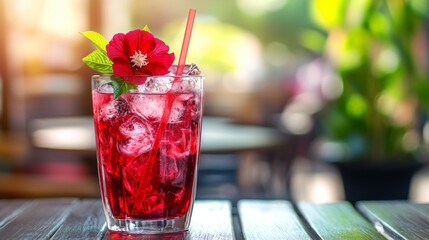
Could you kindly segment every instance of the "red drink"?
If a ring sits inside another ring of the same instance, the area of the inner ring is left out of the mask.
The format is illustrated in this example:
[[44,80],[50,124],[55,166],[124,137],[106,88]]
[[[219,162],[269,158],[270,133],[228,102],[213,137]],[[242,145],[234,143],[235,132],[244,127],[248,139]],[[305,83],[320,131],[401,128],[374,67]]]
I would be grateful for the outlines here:
[[[100,182],[104,206],[108,217],[108,224],[117,225],[126,224],[114,222],[125,220],[148,220],[153,221],[184,218],[190,213],[195,193],[197,166],[199,153],[202,105],[201,100],[201,87],[188,88],[189,82],[184,88],[182,83],[178,82],[173,85],[173,89],[167,93],[142,92],[138,90],[129,92],[114,100],[110,90],[105,91],[103,86],[92,89],[93,103]],[[167,112],[168,122],[161,124],[164,113],[164,109],[170,107]],[[123,231],[122,227],[118,227],[117,231]]]

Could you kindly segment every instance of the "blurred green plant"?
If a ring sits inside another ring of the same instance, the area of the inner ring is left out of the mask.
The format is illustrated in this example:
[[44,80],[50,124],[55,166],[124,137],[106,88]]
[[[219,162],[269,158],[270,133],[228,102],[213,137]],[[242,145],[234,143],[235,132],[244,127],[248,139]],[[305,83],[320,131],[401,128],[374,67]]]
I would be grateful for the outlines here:
[[373,161],[402,160],[415,154],[421,145],[421,130],[422,126],[420,114],[429,112],[429,82],[427,70],[427,40],[424,35],[424,23],[428,16],[428,0],[334,0],[330,1],[312,0],[310,8],[314,20],[323,31],[307,31],[303,41],[310,49],[320,51],[334,67],[343,81],[343,93],[339,98],[329,103],[322,117],[322,122],[326,139],[343,143],[346,147],[349,159],[365,159]]

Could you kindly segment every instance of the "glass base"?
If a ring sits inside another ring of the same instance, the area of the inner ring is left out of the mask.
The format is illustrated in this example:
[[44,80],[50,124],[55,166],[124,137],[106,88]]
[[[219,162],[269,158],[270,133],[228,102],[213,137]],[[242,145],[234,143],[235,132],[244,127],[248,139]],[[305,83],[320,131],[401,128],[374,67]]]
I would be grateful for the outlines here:
[[186,215],[178,218],[173,219],[155,220],[146,220],[124,219],[116,219],[112,218],[107,221],[108,229],[112,231],[133,234],[154,234],[171,233],[184,231],[188,230],[189,223],[186,220]]

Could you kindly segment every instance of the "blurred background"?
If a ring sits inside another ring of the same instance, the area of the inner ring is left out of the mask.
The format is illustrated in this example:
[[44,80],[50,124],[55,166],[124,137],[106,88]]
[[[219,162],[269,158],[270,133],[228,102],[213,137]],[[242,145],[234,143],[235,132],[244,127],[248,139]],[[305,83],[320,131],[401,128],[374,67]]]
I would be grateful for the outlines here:
[[[93,134],[88,132],[92,123],[87,121],[92,114],[90,77],[95,73],[80,60],[93,50],[93,45],[78,32],[89,30],[98,31],[109,39],[116,33],[142,27],[147,24],[155,35],[165,41],[178,56],[189,7],[198,9],[187,60],[198,64],[205,75],[205,115],[222,134],[222,127],[228,133],[219,138],[229,146],[216,145],[216,136],[204,133],[202,141],[206,148],[201,157],[197,198],[286,198],[318,202],[328,202],[346,199],[351,201],[377,199],[411,199],[415,201],[428,201],[429,175],[426,165],[429,130],[427,119],[429,109],[428,4],[426,0],[363,0],[359,1],[343,0],[326,1],[318,0],[257,0],[179,1],[167,0],[149,1],[127,0],[0,0],[0,198],[70,196],[99,197]],[[229,142],[223,138],[231,135],[239,140]]]

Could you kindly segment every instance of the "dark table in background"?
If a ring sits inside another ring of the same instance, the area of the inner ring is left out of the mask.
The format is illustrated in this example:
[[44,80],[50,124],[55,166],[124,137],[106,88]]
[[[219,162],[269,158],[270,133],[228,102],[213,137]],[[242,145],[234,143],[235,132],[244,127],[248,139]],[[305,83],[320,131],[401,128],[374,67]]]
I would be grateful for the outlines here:
[[391,239],[429,239],[429,204],[417,204],[403,201],[358,202],[356,209],[349,202],[340,202],[329,204],[293,203],[283,200],[240,200],[235,207],[229,201],[219,200],[204,200],[196,201],[189,231],[175,234],[159,235],[123,235],[107,231],[101,204],[101,200],[97,199],[53,198],[49,199],[32,199],[0,200],[0,235],[2,239],[175,239],[253,239],[257,240],[300,239],[383,239],[387,237]]
[[[261,126],[240,124],[234,124],[229,118],[209,117],[204,117],[201,138],[201,153],[234,153],[253,150],[267,149],[276,147],[284,143],[284,136],[275,129]],[[32,120],[30,126],[31,142],[36,148],[69,151],[78,151],[90,154],[95,156],[95,136],[93,122],[93,118],[89,116],[87,117],[65,117],[36,119]]]
[[[219,186],[223,184],[237,188],[242,188],[242,182],[251,182],[249,186],[259,185],[252,181],[257,181],[241,177],[239,181],[237,176],[248,176],[255,166],[245,161],[241,161],[237,159],[244,159],[246,154],[257,154],[265,156],[258,159],[268,166],[269,178],[262,187],[255,187],[257,191],[272,195],[273,182],[284,183],[284,192],[288,191],[286,172],[291,161],[288,157],[276,158],[274,153],[285,147],[287,141],[286,136],[277,129],[263,126],[236,123],[230,118],[204,116],[201,137],[201,153],[200,170],[200,186],[206,183],[204,190],[207,195],[218,194]],[[36,152],[42,151],[45,156],[68,154],[84,159],[84,163],[88,164],[95,174],[94,166],[96,153],[94,126],[92,115],[81,117],[61,117],[33,119],[29,125],[30,143]],[[237,190],[233,190],[231,194],[236,194]]]

